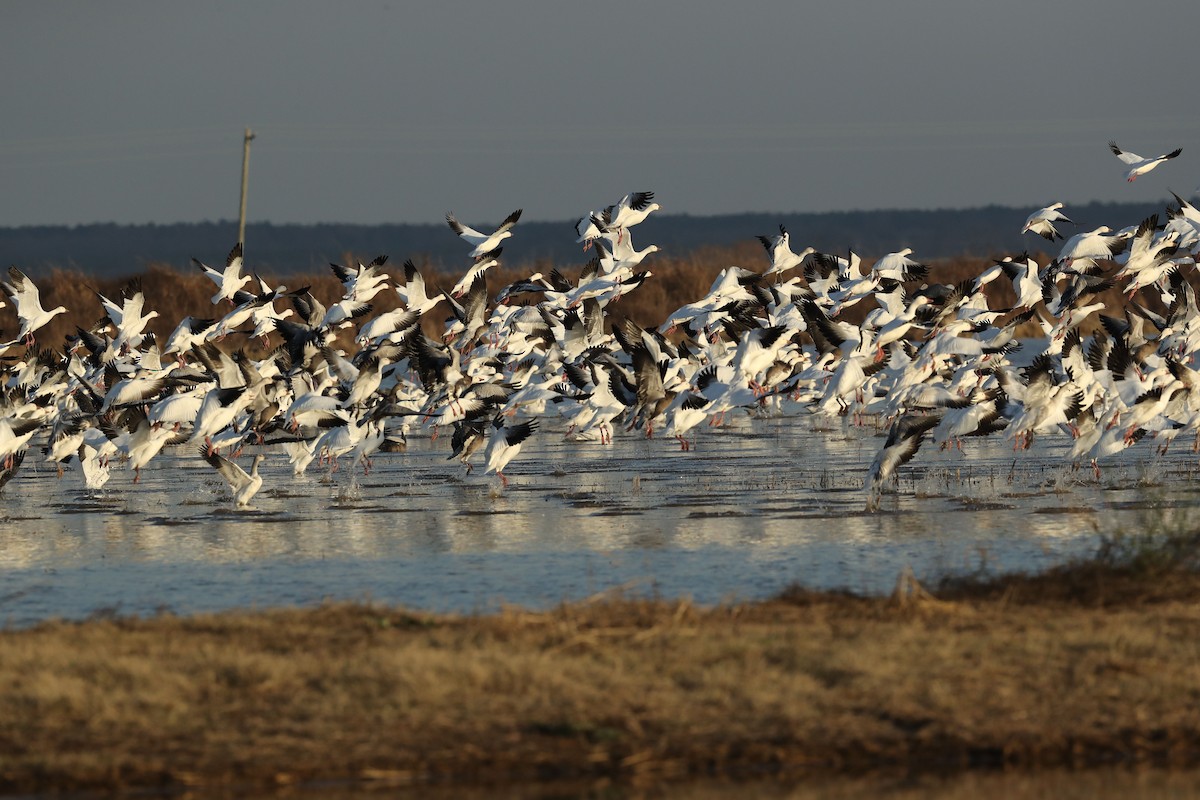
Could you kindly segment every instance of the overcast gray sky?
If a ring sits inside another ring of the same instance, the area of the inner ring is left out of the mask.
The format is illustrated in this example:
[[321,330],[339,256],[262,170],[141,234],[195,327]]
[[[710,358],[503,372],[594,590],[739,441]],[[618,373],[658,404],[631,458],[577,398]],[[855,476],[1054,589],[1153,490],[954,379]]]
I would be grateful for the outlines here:
[[[653,190],[667,212],[699,214],[1014,205],[1036,208],[1054,201],[1168,200],[1167,188],[1189,194],[1200,182],[1200,116],[1196,108],[1195,41],[1200,28],[1200,3],[927,0],[818,3],[697,0],[686,2],[453,2],[243,0],[210,2],[46,2],[5,4],[0,37],[0,225],[202,221],[236,218],[243,128],[253,127],[248,218],[273,222],[433,222],[452,209],[467,223],[496,222],[517,206],[532,220],[568,219],[616,201],[629,190]],[[1144,156],[1184,147],[1184,155],[1129,185],[1106,145],[1109,139]]]

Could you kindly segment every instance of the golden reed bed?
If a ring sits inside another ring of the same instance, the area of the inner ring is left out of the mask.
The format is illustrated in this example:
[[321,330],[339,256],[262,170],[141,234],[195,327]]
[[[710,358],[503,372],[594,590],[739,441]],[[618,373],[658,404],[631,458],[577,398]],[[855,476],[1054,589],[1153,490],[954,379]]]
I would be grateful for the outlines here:
[[[66,336],[105,317],[96,291],[117,300],[123,287],[133,278],[139,279],[146,297],[146,309],[158,311],[159,316],[148,325],[162,343],[180,320],[189,315],[200,318],[218,318],[229,311],[227,303],[217,308],[210,301],[214,291],[213,283],[198,270],[152,265],[147,270],[118,279],[97,279],[82,272],[70,270],[27,271],[40,290],[43,307],[65,306],[70,312],[55,318],[37,334],[38,346],[60,349]],[[756,242],[728,248],[707,247],[679,256],[655,254],[641,264],[653,274],[644,284],[605,310],[615,324],[628,317],[644,326],[657,326],[674,310],[705,295],[720,270],[733,264],[762,272],[767,266],[766,254]],[[557,267],[570,279],[575,280],[587,256],[581,253],[578,263],[563,265],[537,262],[515,265],[502,264],[486,272],[490,296],[512,281]],[[292,290],[310,285],[316,298],[327,305],[341,297],[342,287],[330,270],[314,274],[262,275],[272,286],[281,283]],[[928,281],[951,284],[979,274],[995,262],[986,258],[967,257],[933,262]],[[1014,301],[1011,283],[1001,279],[987,289],[992,308],[1005,308]],[[425,264],[417,263],[433,290],[450,288],[460,275],[447,272],[440,274]],[[15,339],[18,326],[11,304],[0,310],[0,338]],[[399,306],[397,293],[387,291],[373,299],[371,317]],[[424,323],[430,336],[441,330],[450,311],[444,306],[434,309]],[[395,282],[403,283],[404,254],[393,254],[387,266]],[[875,305],[869,301],[847,310],[845,318],[856,322]],[[1118,291],[1102,296],[1109,304],[1112,314],[1119,314],[1124,303]],[[378,253],[345,254],[343,264],[371,261]],[[258,344],[233,336],[227,346],[245,345],[254,354],[262,352]],[[280,310],[287,307],[286,300],[275,303]],[[864,260],[864,270],[869,268],[872,260]],[[246,271],[253,271],[253,263],[247,263]]]

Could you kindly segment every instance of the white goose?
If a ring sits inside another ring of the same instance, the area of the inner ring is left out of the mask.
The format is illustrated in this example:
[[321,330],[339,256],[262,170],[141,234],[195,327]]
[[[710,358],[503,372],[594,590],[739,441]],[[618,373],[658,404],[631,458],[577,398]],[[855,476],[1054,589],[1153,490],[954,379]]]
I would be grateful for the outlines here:
[[233,461],[216,453],[206,454],[206,450],[202,447],[200,451],[201,456],[213,467],[218,471],[234,493],[236,507],[247,507],[250,501],[259,491],[263,484],[263,478],[259,473],[259,466],[265,456],[261,453],[254,456],[251,469],[249,473]]
[[794,268],[800,267],[808,256],[816,252],[814,248],[808,247],[798,254],[792,251],[790,244],[790,237],[784,225],[780,224],[779,228],[780,234],[773,236],[765,236],[761,235],[757,237],[764,247],[771,261],[771,265],[763,275],[779,274]]
[[139,346],[144,338],[143,333],[151,320],[159,316],[158,312],[153,310],[143,315],[145,297],[137,280],[122,292],[122,301],[119,305],[98,292],[96,292],[109,318],[117,329],[118,333],[113,346],[118,351]]
[[450,292],[451,297],[458,299],[463,297],[470,289],[476,278],[480,277],[490,268],[500,263],[498,259],[502,252],[502,248],[496,248],[493,250],[482,254],[455,285]]
[[424,314],[442,301],[443,295],[439,292],[433,298],[428,295],[425,282],[423,277],[413,261],[409,258],[404,264],[405,282],[403,286],[397,285],[395,289],[406,309],[413,311],[419,314]]
[[940,421],[940,417],[936,415],[905,415],[897,420],[891,427],[884,446],[877,455],[868,471],[866,482],[868,511],[878,510],[882,492],[887,486],[895,483],[898,469],[914,457],[925,437]]
[[464,225],[458,221],[452,212],[447,212],[446,219],[449,227],[473,248],[469,255],[474,258],[482,258],[497,248],[504,239],[512,236],[512,229],[518,221],[523,209],[517,209],[508,216],[494,232],[486,234]]
[[38,287],[15,266],[10,266],[8,273],[11,282],[3,282],[3,286],[14,303],[17,315],[21,325],[19,337],[29,344],[34,342],[33,333],[48,324],[55,316],[67,312],[67,308],[61,305],[49,311],[44,310],[41,304]]
[[1121,150],[1114,141],[1109,141],[1109,148],[1122,162],[1131,168],[1125,173],[1127,182],[1133,182],[1140,176],[1152,170],[1160,164],[1181,154],[1182,149],[1178,148],[1171,152],[1150,158],[1146,158],[1133,153]]
[[887,254],[876,261],[872,268],[872,272],[877,279],[887,279],[902,282],[922,278],[928,273],[928,267],[910,258],[913,252],[912,248],[905,248],[899,251]]
[[1072,220],[1060,211],[1064,204],[1060,202],[1056,202],[1031,214],[1026,220],[1021,232],[1027,232],[1034,233],[1050,241],[1063,238],[1061,234],[1054,226],[1055,222],[1062,221],[1074,224]]
[[251,280],[251,276],[241,274],[243,259],[243,245],[239,242],[231,250],[227,257],[225,269],[220,272],[210,267],[197,259],[193,259],[193,263],[217,285],[219,291],[210,299],[214,305],[219,304],[222,299],[226,299],[233,305],[235,294],[239,291]]
[[653,211],[661,209],[660,204],[652,202],[655,192],[633,192],[623,197],[618,203],[606,208],[602,214],[606,232],[616,232],[619,242],[623,237],[625,230],[645,220]]
[[493,422],[494,430],[489,440],[485,453],[486,468],[485,473],[494,473],[501,478],[503,486],[507,487],[508,479],[502,471],[519,452],[524,441],[537,429],[538,423],[536,419],[509,426],[504,425],[503,416],[497,416]]
[[1072,267],[1078,271],[1086,271],[1096,266],[1096,259],[1107,259],[1125,249],[1126,237],[1119,233],[1114,233],[1112,229],[1106,225],[1102,225],[1091,231],[1080,233],[1066,240],[1056,260],[1067,267]]
[[1016,298],[1014,308],[1028,309],[1032,308],[1043,299],[1043,285],[1038,264],[1031,258],[1026,256],[1018,261],[1007,257],[997,264],[1011,281]]

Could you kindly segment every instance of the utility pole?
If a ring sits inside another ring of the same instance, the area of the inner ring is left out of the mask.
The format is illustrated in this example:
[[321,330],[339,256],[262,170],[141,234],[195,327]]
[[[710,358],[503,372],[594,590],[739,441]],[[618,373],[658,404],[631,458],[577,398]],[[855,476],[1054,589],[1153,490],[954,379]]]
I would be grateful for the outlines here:
[[242,169],[238,237],[238,243],[244,245],[245,238],[246,204],[248,181],[248,165],[251,141],[256,137],[250,128],[246,128],[244,134],[244,143]]

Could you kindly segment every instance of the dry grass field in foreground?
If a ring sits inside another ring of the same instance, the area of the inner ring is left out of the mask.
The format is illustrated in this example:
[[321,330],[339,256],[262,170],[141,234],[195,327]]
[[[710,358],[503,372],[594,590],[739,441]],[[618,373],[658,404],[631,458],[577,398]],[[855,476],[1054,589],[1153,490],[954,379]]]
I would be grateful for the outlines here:
[[688,603],[607,598],[538,614],[515,610],[478,617],[438,616],[360,605],[196,616],[56,622],[0,635],[0,792],[88,788],[287,785],[320,780],[407,783],[603,778],[634,782],[701,775],[824,774],[876,768],[933,769],[1134,763],[1195,766],[1200,756],[1200,580],[1194,570],[1133,568],[1096,562],[1047,573],[940,586],[934,596],[906,583],[889,599],[796,590],[770,602],[702,609]]

